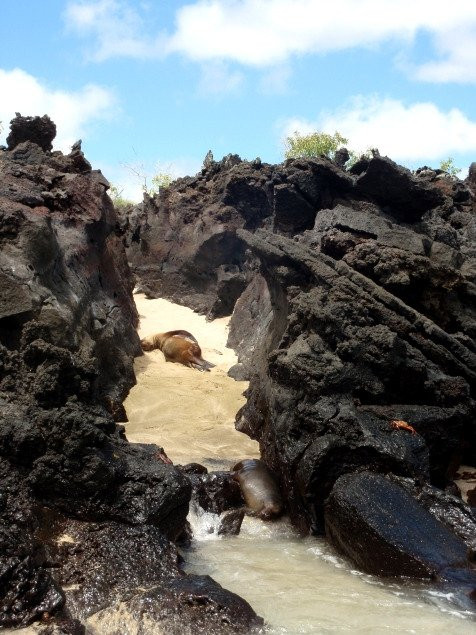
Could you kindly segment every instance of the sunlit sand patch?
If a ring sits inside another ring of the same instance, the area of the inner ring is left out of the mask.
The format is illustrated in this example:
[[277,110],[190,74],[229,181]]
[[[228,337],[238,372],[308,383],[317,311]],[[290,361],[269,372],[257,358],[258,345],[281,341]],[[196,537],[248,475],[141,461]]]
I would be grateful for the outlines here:
[[56,543],[59,544],[73,544],[76,542],[73,537],[68,534],[65,533],[60,536],[56,539]]
[[139,334],[141,338],[155,333],[180,329],[189,331],[196,337],[202,350],[203,358],[217,365],[208,372],[202,372],[166,361],[160,350],[148,352],[135,360],[135,371],[139,382],[133,387],[124,403],[129,420],[126,426],[126,435],[131,442],[154,443],[162,446],[171,460],[178,465],[196,461],[211,469],[226,469],[242,458],[259,457],[258,443],[234,429],[235,414],[246,401],[242,394],[248,386],[248,382],[237,382],[226,375],[228,370],[237,360],[234,351],[226,347],[229,317],[207,322],[205,318],[189,309],[162,299],[149,300],[139,293],[135,298],[140,318]]

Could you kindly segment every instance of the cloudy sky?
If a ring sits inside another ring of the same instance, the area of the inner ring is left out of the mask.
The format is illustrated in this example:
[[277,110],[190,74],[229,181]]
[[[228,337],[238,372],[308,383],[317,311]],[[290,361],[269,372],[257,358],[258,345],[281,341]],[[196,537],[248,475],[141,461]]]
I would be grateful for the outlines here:
[[294,131],[339,131],[356,151],[373,147],[412,169],[425,164],[435,166],[450,156],[464,170],[476,157],[476,0],[195,0],[0,0],[0,120],[5,124],[0,143],[4,143],[9,121],[17,110],[24,115],[49,114],[58,125],[56,148],[68,151],[71,144],[81,137],[87,158],[130,197],[139,199],[142,181],[158,171],[177,175],[197,173],[209,148],[217,159],[230,152],[275,163],[283,160],[283,138]]

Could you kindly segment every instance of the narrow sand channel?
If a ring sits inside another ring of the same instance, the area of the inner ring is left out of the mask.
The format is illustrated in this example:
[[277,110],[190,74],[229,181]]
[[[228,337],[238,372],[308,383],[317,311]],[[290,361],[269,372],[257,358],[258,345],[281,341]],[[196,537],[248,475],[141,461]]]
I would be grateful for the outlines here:
[[[353,570],[323,539],[297,537],[286,519],[275,523],[266,523],[246,517],[240,536],[219,538],[209,530],[218,520],[212,515],[192,516],[190,518],[195,534],[193,549],[184,554],[188,571],[212,575],[221,585],[243,596],[268,623],[270,633],[297,634],[363,633],[367,634],[396,633],[463,635],[476,632],[475,626],[468,613],[452,610],[443,604],[439,607],[428,603],[430,593],[438,601],[438,591],[386,583]],[[246,382],[236,382],[227,376],[227,370],[236,360],[234,353],[225,347],[227,336],[227,318],[207,323],[204,317],[164,300],[148,300],[137,294],[135,298],[141,320],[139,332],[142,337],[161,331],[184,329],[193,333],[201,345],[204,358],[218,365],[209,373],[203,373],[172,363],[166,363],[160,351],[154,351],[136,359],[135,367],[137,382],[124,404],[130,421],[125,427],[129,441],[155,443],[162,446],[174,463],[198,462],[212,469],[227,469],[240,458],[258,456],[258,444],[234,429],[234,415],[244,402],[242,395],[247,386]]]
[[228,318],[224,318],[207,323],[204,317],[185,307],[179,306],[162,299],[148,300],[142,295],[136,295],[135,299],[140,317],[139,336],[144,337],[155,333],[181,329],[190,331],[197,339],[202,349],[203,358],[217,365],[209,372],[202,372],[166,361],[161,351],[151,351],[136,359],[135,368],[137,383],[124,403],[129,419],[126,429],[127,438],[133,442],[156,443],[163,446],[170,459],[178,465],[197,461],[210,469],[228,468],[243,457],[259,457],[258,444],[234,429],[235,414],[246,401],[242,394],[247,387],[247,382],[236,382],[227,376],[227,371],[236,361],[236,354],[226,347]]

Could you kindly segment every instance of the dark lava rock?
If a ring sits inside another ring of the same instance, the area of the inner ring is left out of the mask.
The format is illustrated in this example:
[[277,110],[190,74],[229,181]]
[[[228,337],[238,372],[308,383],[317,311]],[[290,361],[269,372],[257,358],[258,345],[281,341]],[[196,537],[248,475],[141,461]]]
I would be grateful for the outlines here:
[[194,177],[180,178],[153,198],[148,197],[121,221],[128,258],[141,290],[151,297],[165,297],[206,314],[211,319],[229,314],[249,281],[244,245],[235,232],[241,228],[253,231],[258,227],[269,226],[290,236],[312,227],[318,210],[333,203],[340,191],[347,191],[353,186],[352,178],[332,162],[325,158],[308,161],[289,160],[282,166],[272,166],[256,161],[243,161],[238,157],[230,155],[219,162],[208,160],[201,172]]
[[476,510],[476,487],[470,490],[469,490],[467,494],[468,504],[470,506],[475,510]]
[[55,564],[54,577],[64,587],[69,611],[83,621],[90,616],[103,608],[114,604],[145,586],[150,586],[179,575],[178,556],[176,549],[157,528],[148,525],[130,526],[113,522],[97,524],[66,520],[55,526],[55,537],[49,550],[49,557]]
[[472,187],[476,187],[476,162],[472,162],[469,168],[469,171],[467,180]]
[[[469,569],[468,547],[402,488],[379,474],[362,473],[342,476],[336,483],[326,504],[325,516],[326,532],[333,543],[363,570],[372,574],[385,576],[444,577],[447,569]],[[476,571],[472,576],[476,583]]]
[[206,467],[200,464],[196,463],[189,463],[191,464],[182,465],[178,466],[179,468],[184,474],[195,475],[207,474],[208,472]]
[[44,151],[52,151],[52,142],[56,135],[56,127],[53,121],[46,115],[42,117],[37,116],[33,117],[23,117],[17,112],[16,117],[10,121],[10,132],[6,139],[8,149],[12,150],[21,143],[26,141],[30,141],[38,145]]
[[358,178],[356,186],[364,195],[377,202],[386,212],[402,221],[412,223],[419,221],[426,211],[439,205],[443,202],[443,197],[437,189],[428,186],[414,178],[409,170],[398,165],[386,157],[376,156],[369,161],[364,173]]
[[146,197],[143,203],[128,216],[128,220],[123,222],[128,258],[141,289],[151,297],[166,297],[176,302],[190,306],[212,318],[230,314],[235,302],[246,286],[243,268],[245,257],[241,242],[234,233],[237,227],[254,227],[271,214],[266,183],[271,175],[270,169],[260,163],[259,170],[254,163],[243,162],[238,158],[228,157],[219,162],[213,161],[194,178],[179,179],[153,198]]
[[[347,173],[330,160],[289,160],[278,167],[244,162],[235,157],[216,163],[210,157],[199,176],[180,180],[136,211],[136,220],[125,237],[130,258],[143,287],[214,316],[231,307],[245,279],[248,286],[236,302],[228,343],[238,351],[240,364],[230,372],[238,379],[251,378],[247,404],[237,418],[237,427],[260,440],[265,460],[281,475],[294,520],[310,527],[322,518],[322,504],[338,475],[362,468],[422,478],[442,487],[447,485],[452,465],[475,446],[474,413],[476,315],[474,308],[476,261],[475,199],[467,186],[426,168],[414,174],[377,154]],[[419,435],[391,429],[391,420],[407,420]],[[220,276],[225,272],[234,282],[230,293],[220,288]]]
[[245,513],[245,509],[233,509],[224,513],[220,520],[220,523],[217,531],[218,535],[237,535],[239,534],[244,517]]
[[[7,150],[0,151],[0,627],[18,627],[40,619],[51,632],[83,632],[78,620],[136,593],[152,582],[160,585],[168,613],[181,608],[170,588],[176,577],[186,586],[186,578],[178,569],[175,547],[170,543],[184,533],[191,492],[190,480],[174,466],[163,462],[164,450],[156,445],[130,444],[114,419],[125,415],[121,403],[134,383],[133,358],[141,352],[137,331],[138,317],[132,295],[133,280],[125,255],[118,218],[106,193],[109,184],[99,171],[92,170],[77,142],[68,156],[50,150],[55,127],[47,118],[15,119]],[[207,622],[208,601],[194,605],[194,620]],[[217,619],[233,620],[234,612],[229,613],[217,602],[212,610]],[[137,611],[147,601],[144,597],[135,604]]]
[[112,205],[105,192],[107,183],[99,171],[77,167],[76,154],[64,156],[60,153],[47,154],[31,141],[25,141],[10,152],[0,152],[0,280],[1,284],[0,343],[10,350],[19,349],[21,336],[27,362],[38,377],[37,391],[48,401],[50,392],[53,402],[64,401],[65,395],[58,395],[58,377],[73,367],[82,366],[86,371],[85,382],[110,410],[123,400],[134,380],[132,362],[134,355],[140,354],[139,339],[136,332],[138,317],[132,297],[133,282],[120,238],[115,233],[117,219]]
[[225,635],[262,632],[263,620],[257,616],[248,603],[237,595],[226,590],[208,576],[189,575],[181,578],[175,578],[170,582],[141,591],[112,608],[100,611],[88,622],[99,632],[125,633],[133,623],[139,633],[150,632],[151,628],[172,635]]
[[[309,509],[308,526],[312,524],[335,479],[341,474],[364,467],[379,471],[419,477],[443,485],[454,456],[472,446],[476,357],[469,341],[449,333],[382,285],[362,274],[344,260],[313,248],[312,235],[298,242],[260,230],[253,234],[239,230],[238,234],[262,261],[261,271],[268,286],[273,314],[267,334],[259,343],[252,361],[253,372],[247,403],[240,414],[240,430],[245,419],[247,428],[260,442],[264,458],[283,479],[282,488],[289,493],[291,513]],[[321,215],[332,226],[335,219],[343,228],[343,212],[337,207],[336,212],[318,213],[316,227],[321,227]],[[468,298],[459,308],[461,320],[474,325],[474,313]],[[409,421],[420,435],[392,429],[391,420]],[[371,233],[356,212],[352,232]],[[404,242],[407,250],[417,250],[418,236],[408,235]],[[374,225],[375,236],[380,232],[378,216]],[[246,341],[246,327],[242,326],[240,339]],[[439,322],[439,313],[433,309],[433,314]],[[256,326],[251,321],[250,333]]]
[[247,288],[236,302],[234,311],[231,320],[227,346],[234,349],[237,353],[241,368],[234,367],[229,371],[229,375],[238,380],[248,379],[251,372],[251,367],[257,363],[256,355],[262,348],[266,348],[263,344],[268,336],[273,317],[273,313],[269,291],[265,279],[257,272],[252,278]]
[[293,184],[283,183],[274,186],[274,228],[287,235],[292,236],[305,230],[312,228],[315,219],[316,211],[313,205],[308,202],[299,192]]
[[[180,181],[134,210],[123,238],[135,273],[148,294],[168,297],[214,317],[235,305],[228,342],[238,351],[239,363],[230,373],[239,379],[250,378],[246,404],[237,416],[236,427],[259,441],[263,459],[278,476],[292,521],[304,530],[324,532],[323,504],[342,475],[369,471],[401,479],[404,495],[435,522],[446,517],[446,531],[468,541],[472,525],[466,505],[441,491],[448,486],[460,461],[470,461],[476,445],[476,309],[476,206],[473,173],[465,183],[425,167],[414,174],[375,152],[373,158],[362,158],[348,171],[329,160],[289,160],[277,167],[230,157],[216,163],[209,155],[201,174]],[[404,421],[410,428],[395,427],[395,421]],[[349,550],[357,536],[348,534]]]
[[421,481],[389,475],[390,480],[406,490],[416,501],[436,518],[440,522],[446,526],[464,541],[470,551],[476,555],[476,516],[470,505],[465,504],[461,498]]
[[249,372],[247,368],[241,363],[237,363],[231,367],[228,372],[228,376],[232,378],[236,381],[249,381]]
[[233,508],[243,506],[243,501],[240,488],[237,482],[233,480],[231,472],[212,472],[205,474],[189,474],[193,489],[193,497],[196,502],[203,510],[216,514],[220,514],[224,511]]
[[0,628],[22,626],[42,617],[44,613],[55,614],[65,603],[64,593],[52,577],[43,548],[34,537],[38,524],[29,496],[29,492],[16,469],[0,456]]

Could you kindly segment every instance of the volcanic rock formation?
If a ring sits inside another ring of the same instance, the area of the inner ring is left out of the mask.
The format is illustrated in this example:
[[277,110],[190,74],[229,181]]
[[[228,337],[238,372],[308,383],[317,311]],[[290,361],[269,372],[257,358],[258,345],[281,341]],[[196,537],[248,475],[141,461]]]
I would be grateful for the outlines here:
[[[229,342],[238,352],[240,364],[231,371],[234,377],[251,379],[247,403],[237,417],[237,428],[259,440],[263,459],[279,475],[291,518],[301,529],[327,533],[337,546],[362,566],[363,559],[355,554],[352,535],[340,535],[342,524],[332,518],[338,513],[336,504],[329,504],[324,518],[325,499],[337,500],[336,481],[341,489],[362,471],[382,474],[381,479],[401,478],[401,482],[373,488],[385,509],[385,492],[391,487],[395,498],[407,496],[434,519],[436,534],[442,522],[458,535],[476,532],[476,521],[469,507],[442,489],[449,485],[460,462],[474,460],[476,372],[476,206],[473,169],[466,183],[425,166],[414,174],[375,152],[374,158],[363,158],[347,171],[324,157],[312,160],[291,159],[277,166],[245,162],[232,155],[219,162],[207,160],[197,177],[181,179],[137,208],[126,242],[128,256],[140,286],[151,295],[163,295],[213,317],[233,311]],[[386,511],[404,533],[419,515],[395,517],[395,506]],[[474,578],[474,556],[468,541],[466,557],[455,564]],[[424,485],[436,503],[427,507],[415,492]],[[367,498],[367,516],[362,522],[371,524],[371,500]],[[428,548],[438,552],[445,540],[432,544],[428,536]],[[399,572],[412,575],[403,564]]]
[[[136,329],[138,318],[132,296],[133,284],[119,232],[119,221],[107,193],[108,182],[99,171],[93,170],[76,142],[68,156],[50,150],[56,126],[46,117],[18,117],[13,120],[7,148],[0,149],[0,627],[25,625],[35,620],[60,620],[61,632],[84,633],[81,623],[99,610],[127,597],[133,612],[145,613],[152,594],[156,603],[153,613],[171,628],[168,632],[188,632],[209,620],[208,633],[240,632],[260,622],[248,605],[210,580],[184,576],[178,565],[178,554],[173,542],[184,530],[192,483],[178,469],[161,461],[159,446],[128,444],[119,422],[124,415],[121,402],[134,382],[133,357],[141,353]],[[143,596],[146,581],[149,596]]]

